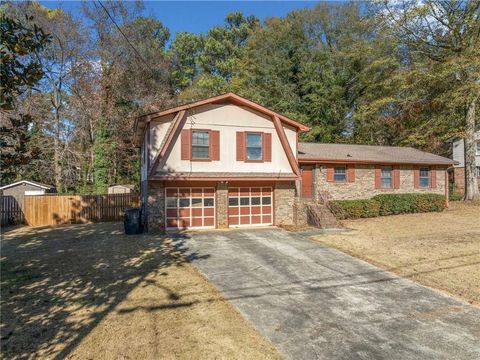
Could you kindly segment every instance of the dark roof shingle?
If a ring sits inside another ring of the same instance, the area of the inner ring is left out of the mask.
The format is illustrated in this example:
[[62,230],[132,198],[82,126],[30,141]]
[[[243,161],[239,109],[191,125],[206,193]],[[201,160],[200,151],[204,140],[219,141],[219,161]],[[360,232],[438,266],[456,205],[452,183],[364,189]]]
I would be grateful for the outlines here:
[[381,146],[366,145],[344,144],[305,143],[299,143],[298,156],[299,160],[345,161],[348,162],[379,163],[383,162],[387,163],[408,164],[424,164],[451,165],[455,163],[454,160],[409,147]]

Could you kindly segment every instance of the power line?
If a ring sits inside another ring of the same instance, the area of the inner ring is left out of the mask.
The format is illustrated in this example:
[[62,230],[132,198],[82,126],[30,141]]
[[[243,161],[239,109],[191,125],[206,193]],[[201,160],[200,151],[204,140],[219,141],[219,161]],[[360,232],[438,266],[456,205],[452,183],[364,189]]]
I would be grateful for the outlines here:
[[148,65],[146,61],[144,59],[139,52],[124,33],[106,8],[101,2],[102,1],[98,0],[97,1],[103,9],[107,15],[121,34],[125,39],[130,46],[135,52],[136,54],[145,65]]

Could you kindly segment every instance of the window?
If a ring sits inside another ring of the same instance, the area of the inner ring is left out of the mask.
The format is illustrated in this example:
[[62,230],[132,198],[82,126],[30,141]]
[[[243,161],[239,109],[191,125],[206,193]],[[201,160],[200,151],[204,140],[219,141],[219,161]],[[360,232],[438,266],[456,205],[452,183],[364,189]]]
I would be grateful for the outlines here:
[[393,179],[392,175],[393,171],[392,166],[383,166],[381,169],[381,188],[392,188],[393,183]]
[[346,168],[345,166],[341,166],[339,167],[335,167],[334,170],[334,181],[337,182],[345,182],[346,180]]
[[197,131],[193,130],[192,133],[192,159],[209,159],[210,155],[209,154],[209,131]]
[[419,173],[419,185],[421,188],[425,188],[429,187],[429,182],[430,177],[429,168],[425,167],[424,168],[420,168]]
[[480,143],[479,141],[476,145],[476,155],[479,156],[480,156]]
[[479,177],[480,177],[480,166],[477,166],[476,169],[476,176]]
[[246,136],[246,160],[255,161],[262,160],[262,134],[258,133],[247,133]]

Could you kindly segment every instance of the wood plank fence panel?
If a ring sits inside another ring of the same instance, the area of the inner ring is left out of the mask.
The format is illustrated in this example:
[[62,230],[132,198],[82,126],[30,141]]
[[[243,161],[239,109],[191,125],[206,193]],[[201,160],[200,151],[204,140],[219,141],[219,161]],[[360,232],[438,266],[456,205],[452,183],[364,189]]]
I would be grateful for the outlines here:
[[9,196],[0,196],[0,222],[2,226],[17,224],[23,223],[24,219],[22,207],[23,203],[23,198],[18,198],[13,196],[7,195]]
[[116,221],[123,220],[124,212],[126,208],[140,207],[140,198],[138,194],[110,194],[108,195],[51,195],[25,196],[24,213],[26,223],[31,226],[40,226],[81,223],[87,223],[107,221]]

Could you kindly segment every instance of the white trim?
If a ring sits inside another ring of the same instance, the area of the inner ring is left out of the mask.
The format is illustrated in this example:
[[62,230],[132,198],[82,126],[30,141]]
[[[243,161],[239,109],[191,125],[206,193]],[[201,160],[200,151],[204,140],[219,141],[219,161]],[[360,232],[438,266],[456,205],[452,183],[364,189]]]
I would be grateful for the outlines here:
[[6,189],[23,183],[29,184],[31,185],[45,189],[46,190],[54,188],[52,187],[51,187],[43,185],[29,181],[25,180],[22,180],[20,181],[0,187],[0,190]]

